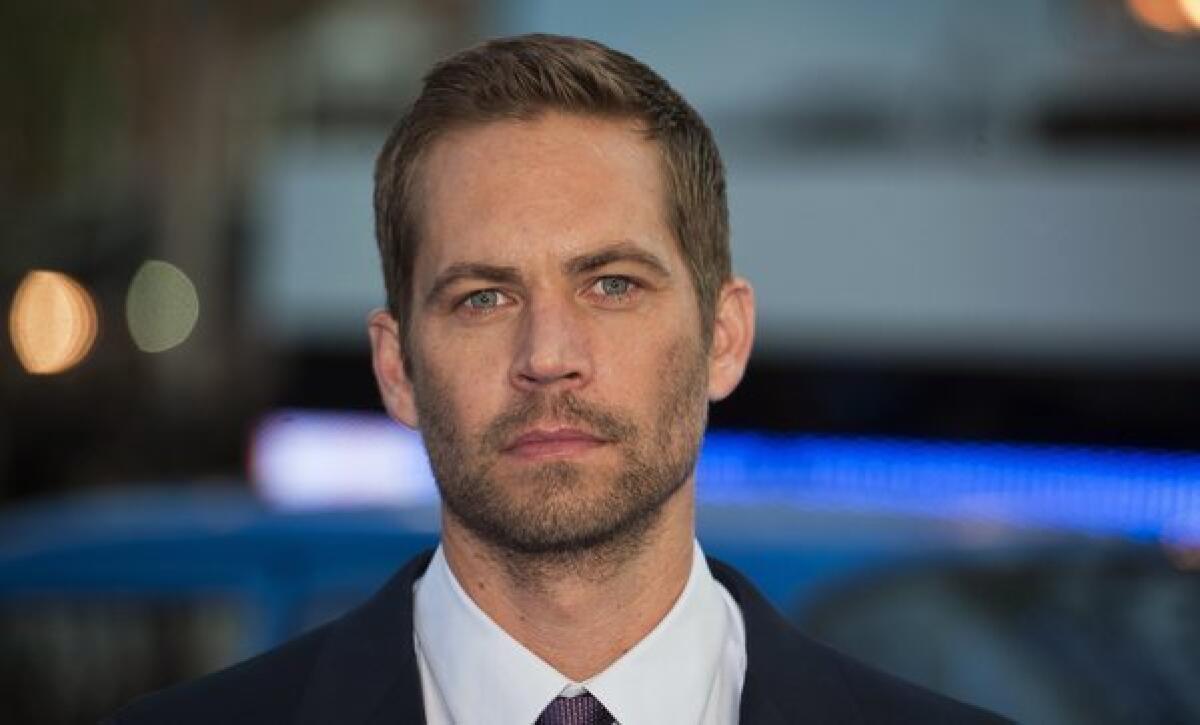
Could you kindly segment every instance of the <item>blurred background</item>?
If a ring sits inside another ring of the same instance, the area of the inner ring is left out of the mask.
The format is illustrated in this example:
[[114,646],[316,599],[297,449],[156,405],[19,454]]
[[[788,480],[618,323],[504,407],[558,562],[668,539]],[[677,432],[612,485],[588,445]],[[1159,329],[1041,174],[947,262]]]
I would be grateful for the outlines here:
[[368,595],[402,560],[437,540],[436,498],[419,439],[383,418],[369,367],[365,314],[384,301],[370,210],[372,160],[432,61],[487,36],[540,30],[593,37],[647,61],[687,96],[712,125],[728,165],[736,268],[756,285],[760,307],[758,348],[740,391],[714,408],[699,471],[699,533],[707,551],[740,566],[805,630],[883,668],[1029,723],[1200,723],[1200,144],[1200,3],[1195,0],[884,0],[609,3],[541,0],[203,0],[7,2],[0,7],[0,305],[0,722],[89,723],[140,693],[229,664],[336,615]]

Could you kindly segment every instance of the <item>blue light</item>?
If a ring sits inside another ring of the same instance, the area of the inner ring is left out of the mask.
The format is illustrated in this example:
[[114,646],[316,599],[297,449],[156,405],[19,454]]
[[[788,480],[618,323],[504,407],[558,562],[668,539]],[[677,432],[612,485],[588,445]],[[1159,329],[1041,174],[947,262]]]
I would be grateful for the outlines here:
[[[786,435],[711,430],[706,436],[697,472],[699,502],[706,504],[761,504],[872,513],[889,513],[990,522],[1200,544],[1200,454],[1028,445]],[[382,414],[289,410],[265,418],[255,434],[250,467],[256,490],[272,505],[289,509],[324,508],[346,505],[435,506],[438,496],[419,435],[396,425]]]
[[697,472],[699,501],[714,504],[779,504],[816,508],[911,514],[960,519],[985,520],[1093,533],[1200,541],[1200,455],[1174,453],[1024,445],[769,435],[713,431],[706,438]]

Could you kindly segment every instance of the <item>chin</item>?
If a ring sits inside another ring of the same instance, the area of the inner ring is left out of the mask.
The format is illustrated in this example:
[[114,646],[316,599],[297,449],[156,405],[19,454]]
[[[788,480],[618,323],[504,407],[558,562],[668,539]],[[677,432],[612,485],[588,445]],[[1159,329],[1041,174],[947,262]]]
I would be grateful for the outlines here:
[[674,491],[630,491],[617,476],[583,476],[575,465],[559,463],[542,465],[537,481],[510,482],[512,487],[502,486],[485,506],[472,505],[455,512],[460,521],[477,535],[505,550],[521,554],[534,555],[577,554],[636,543],[656,520]]

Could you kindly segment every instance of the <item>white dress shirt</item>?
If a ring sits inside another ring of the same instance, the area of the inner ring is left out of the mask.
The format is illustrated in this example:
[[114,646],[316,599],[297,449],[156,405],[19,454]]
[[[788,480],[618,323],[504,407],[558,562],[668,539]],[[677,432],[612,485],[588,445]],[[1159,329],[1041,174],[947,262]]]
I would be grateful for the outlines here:
[[597,698],[621,725],[679,724],[718,725],[735,724],[746,667],[745,630],[740,610],[727,591],[712,576],[697,541],[689,578],[677,602],[648,635],[602,672],[584,682],[572,682],[507,634],[474,603],[457,582],[439,546],[425,574],[414,584],[414,638],[428,725],[531,725],[556,696],[572,696],[587,691]]

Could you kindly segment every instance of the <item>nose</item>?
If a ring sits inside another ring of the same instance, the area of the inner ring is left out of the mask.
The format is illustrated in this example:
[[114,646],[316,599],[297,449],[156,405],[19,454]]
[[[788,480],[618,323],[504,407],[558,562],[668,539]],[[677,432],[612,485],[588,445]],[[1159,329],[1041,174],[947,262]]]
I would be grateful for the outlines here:
[[511,383],[520,390],[530,391],[551,387],[573,390],[585,386],[591,379],[592,367],[587,336],[586,323],[581,313],[570,301],[544,298],[535,302],[531,300],[525,310],[510,374]]

